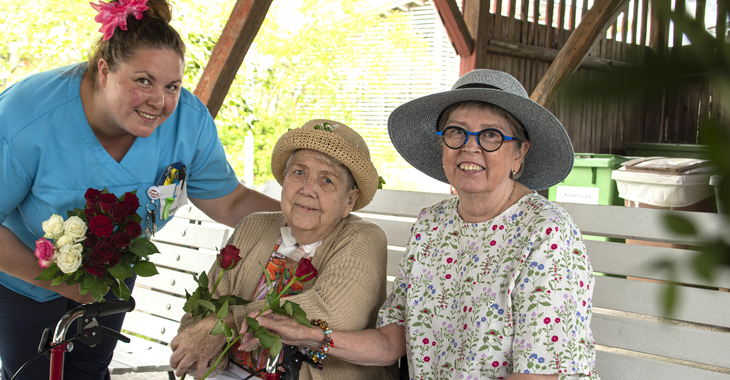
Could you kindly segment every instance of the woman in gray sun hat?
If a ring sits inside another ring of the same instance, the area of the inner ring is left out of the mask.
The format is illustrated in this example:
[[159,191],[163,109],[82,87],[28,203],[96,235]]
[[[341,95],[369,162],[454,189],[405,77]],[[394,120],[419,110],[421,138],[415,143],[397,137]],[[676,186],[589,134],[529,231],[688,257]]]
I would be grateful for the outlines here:
[[[565,210],[534,192],[560,183],[572,169],[573,152],[570,140],[560,122],[547,110],[530,100],[522,85],[509,74],[492,70],[475,70],[461,77],[450,90],[416,99],[398,107],[391,115],[388,123],[389,135],[398,152],[415,168],[454,187],[459,195],[422,210],[415,224],[392,292],[380,310],[377,329],[354,332],[333,331],[331,338],[338,343],[327,354],[365,365],[388,365],[407,352],[410,379],[599,379],[595,371],[595,349],[590,326],[594,277],[579,230]],[[317,344],[315,330],[299,329],[286,319],[263,317],[263,323],[291,343],[313,347]]]

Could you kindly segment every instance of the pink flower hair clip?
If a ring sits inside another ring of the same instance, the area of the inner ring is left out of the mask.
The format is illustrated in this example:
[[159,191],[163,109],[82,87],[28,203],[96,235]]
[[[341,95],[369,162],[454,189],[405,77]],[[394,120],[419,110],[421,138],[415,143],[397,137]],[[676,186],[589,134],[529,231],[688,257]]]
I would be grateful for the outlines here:
[[94,20],[102,25],[98,31],[103,33],[103,40],[107,40],[111,38],[117,26],[123,30],[127,30],[127,24],[126,19],[131,13],[138,20],[142,18],[143,12],[149,8],[146,4],[148,0],[118,0],[118,2],[104,2],[100,0],[98,5],[90,1],[91,6],[99,13],[95,16]]

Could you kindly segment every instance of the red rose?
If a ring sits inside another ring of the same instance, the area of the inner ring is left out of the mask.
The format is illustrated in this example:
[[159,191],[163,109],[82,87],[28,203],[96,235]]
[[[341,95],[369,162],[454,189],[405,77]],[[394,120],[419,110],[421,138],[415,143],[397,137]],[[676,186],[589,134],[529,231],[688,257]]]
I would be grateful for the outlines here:
[[113,254],[116,249],[112,244],[107,241],[102,241],[94,247],[91,251],[89,258],[90,262],[98,264],[103,264],[109,261]]
[[97,215],[101,213],[100,212],[97,205],[93,205],[91,206],[87,205],[87,207],[84,211],[87,220],[90,220]]
[[224,269],[233,269],[242,258],[239,256],[240,250],[236,247],[229,244],[220,251],[217,258],[219,266]]
[[83,266],[86,271],[91,274],[98,278],[100,278],[104,275],[105,271],[105,269],[102,265],[98,264],[94,264],[88,263]]
[[113,253],[108,262],[108,266],[111,267],[115,266],[119,264],[121,260],[121,251],[117,250],[114,250]]
[[111,213],[117,202],[117,197],[113,194],[109,193],[107,194],[103,194],[99,195],[99,205],[101,210],[106,213]]
[[130,216],[135,213],[140,206],[138,198],[134,193],[128,192],[126,193],[125,193],[123,202],[131,213],[127,216]]
[[113,208],[109,214],[112,220],[116,223],[121,223],[125,221],[130,214],[129,207],[124,203],[117,203]]
[[112,245],[116,247],[121,248],[127,247],[130,243],[130,238],[125,233],[121,232],[117,232],[113,234],[112,233],[110,241]]
[[90,248],[94,248],[97,244],[99,241],[99,237],[93,234],[87,234],[87,238],[83,241],[83,245]]
[[114,229],[114,226],[110,218],[104,215],[98,215],[89,220],[89,228],[93,234],[102,237],[109,237]]
[[317,277],[318,273],[317,269],[312,265],[310,259],[302,259],[299,263],[296,268],[295,276],[299,277],[301,282],[305,282],[313,279]]
[[101,193],[100,191],[92,188],[89,188],[86,192],[84,196],[84,197],[86,201],[86,207],[89,208],[96,207],[96,206],[98,202],[98,198]]
[[137,221],[131,220],[125,225],[124,230],[129,239],[134,239],[140,236],[142,232],[141,226],[140,225]]

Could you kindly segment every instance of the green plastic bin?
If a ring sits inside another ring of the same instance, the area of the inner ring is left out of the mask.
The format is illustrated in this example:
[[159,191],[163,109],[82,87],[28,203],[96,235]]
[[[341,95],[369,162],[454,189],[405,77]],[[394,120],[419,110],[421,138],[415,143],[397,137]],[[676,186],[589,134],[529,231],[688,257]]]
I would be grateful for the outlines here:
[[626,142],[625,147],[627,156],[650,157],[654,156],[680,158],[688,158],[709,159],[708,147],[705,145],[671,143],[657,143],[635,142]]
[[[574,165],[571,171],[564,181],[550,188],[548,192],[548,199],[552,201],[607,205],[624,205],[624,200],[618,196],[618,191],[615,181],[611,179],[612,171],[618,169],[622,163],[633,158],[615,155],[603,154],[575,153]],[[584,239],[602,241],[623,242],[624,239],[607,238],[588,235],[583,235]]]
[[611,179],[612,171],[618,169],[622,163],[632,158],[615,155],[603,154],[575,153],[575,159],[573,168],[565,180],[549,189],[547,198],[552,201],[607,205],[624,205],[624,200],[618,196],[618,192],[615,181]]

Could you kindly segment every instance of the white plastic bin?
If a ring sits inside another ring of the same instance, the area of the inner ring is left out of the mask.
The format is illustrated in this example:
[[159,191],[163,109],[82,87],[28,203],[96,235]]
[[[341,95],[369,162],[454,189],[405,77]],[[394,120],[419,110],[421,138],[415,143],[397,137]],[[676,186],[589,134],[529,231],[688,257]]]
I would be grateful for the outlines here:
[[[612,172],[612,179],[616,181],[619,196],[630,202],[632,206],[638,207],[642,204],[671,209],[678,208],[688,208],[714,195],[714,190],[709,182],[714,170],[709,161],[693,158],[647,157],[632,160],[625,162],[622,167]],[[715,210],[701,209],[694,209],[694,211],[714,212]]]

